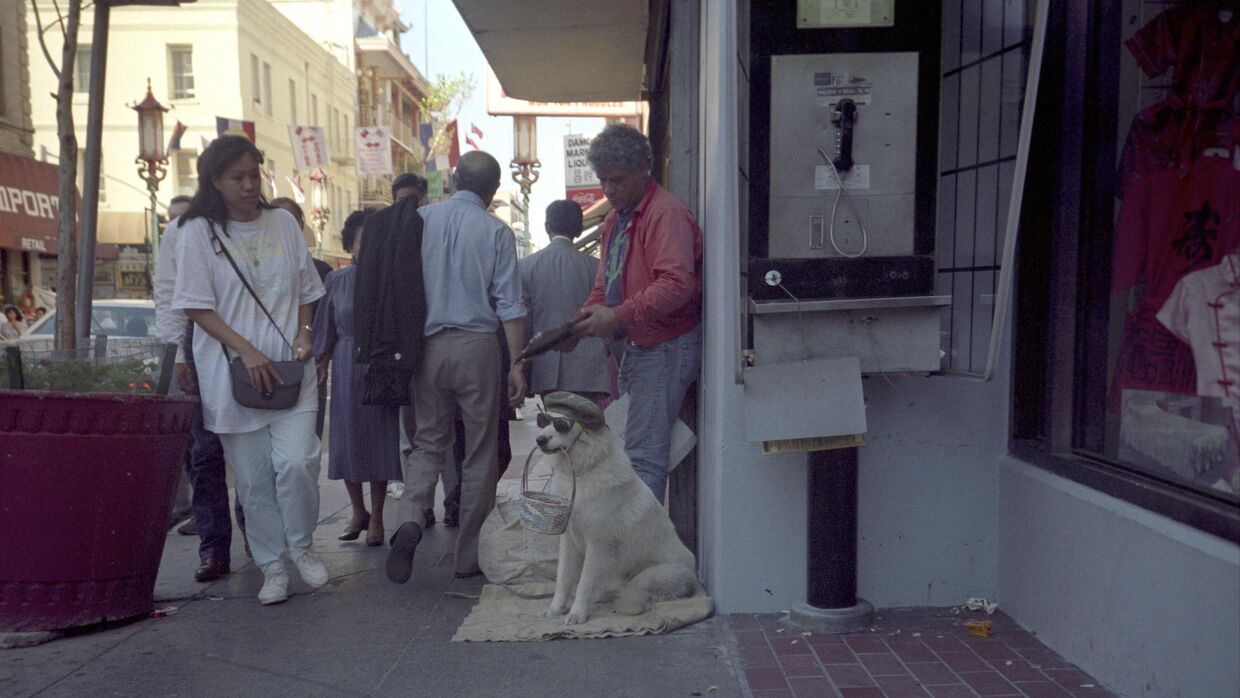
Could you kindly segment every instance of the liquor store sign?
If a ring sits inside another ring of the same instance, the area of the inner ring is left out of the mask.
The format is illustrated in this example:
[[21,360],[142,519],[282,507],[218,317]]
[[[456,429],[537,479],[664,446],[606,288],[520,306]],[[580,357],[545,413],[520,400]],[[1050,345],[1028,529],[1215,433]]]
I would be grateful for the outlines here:
[[564,140],[565,154],[565,170],[566,198],[575,202],[584,210],[603,198],[603,189],[593,169],[590,165],[587,156],[592,139],[582,135],[566,135]]

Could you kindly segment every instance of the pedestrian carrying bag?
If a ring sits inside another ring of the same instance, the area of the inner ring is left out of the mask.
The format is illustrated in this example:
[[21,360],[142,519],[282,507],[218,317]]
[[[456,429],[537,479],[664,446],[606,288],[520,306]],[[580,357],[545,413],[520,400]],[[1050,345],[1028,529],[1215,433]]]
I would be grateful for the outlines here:
[[[254,385],[240,356],[230,356],[227,346],[221,343],[229,368],[230,383],[234,400],[243,406],[257,409],[280,410],[291,408],[298,403],[306,365],[300,361],[273,361],[272,366],[281,380],[268,392]],[[243,285],[278,332],[287,347],[292,348],[279,326],[256,293],[211,225],[210,230],[214,242],[224,255]]]

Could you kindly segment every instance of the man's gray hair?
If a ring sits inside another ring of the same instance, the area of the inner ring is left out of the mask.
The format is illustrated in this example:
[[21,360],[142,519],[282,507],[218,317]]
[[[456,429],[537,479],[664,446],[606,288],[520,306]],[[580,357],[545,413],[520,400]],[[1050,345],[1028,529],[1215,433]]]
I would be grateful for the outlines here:
[[648,138],[638,130],[625,124],[616,123],[607,126],[592,141],[587,157],[594,170],[617,168],[634,170],[644,167],[652,158],[652,151]]

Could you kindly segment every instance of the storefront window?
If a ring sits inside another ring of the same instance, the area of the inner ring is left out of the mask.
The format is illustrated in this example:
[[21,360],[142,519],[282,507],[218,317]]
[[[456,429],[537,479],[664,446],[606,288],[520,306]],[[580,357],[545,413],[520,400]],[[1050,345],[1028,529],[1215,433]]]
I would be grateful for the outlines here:
[[[1240,148],[1240,122],[1235,115],[1240,73],[1240,19],[1223,3],[1126,1],[1101,12],[1096,83],[1101,92],[1086,121],[1100,138],[1086,145],[1100,172],[1086,196],[1095,231],[1081,265],[1086,312],[1080,337],[1083,363],[1077,379],[1079,430],[1074,441],[1081,451],[1229,501],[1240,499]],[[1110,269],[1107,280],[1094,277],[1102,269]]]

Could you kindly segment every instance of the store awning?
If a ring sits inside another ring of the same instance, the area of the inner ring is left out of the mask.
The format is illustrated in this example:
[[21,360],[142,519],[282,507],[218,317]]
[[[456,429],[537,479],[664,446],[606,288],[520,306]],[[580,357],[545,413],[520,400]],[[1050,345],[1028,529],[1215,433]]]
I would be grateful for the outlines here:
[[640,99],[643,79],[649,7],[649,0],[545,0],[535,3],[506,0],[453,0],[456,6],[489,62],[505,91],[511,97],[538,102],[631,101]]
[[5,248],[53,255],[57,252],[58,222],[60,203],[58,195],[58,170],[56,166],[13,154],[0,153],[0,248]]

